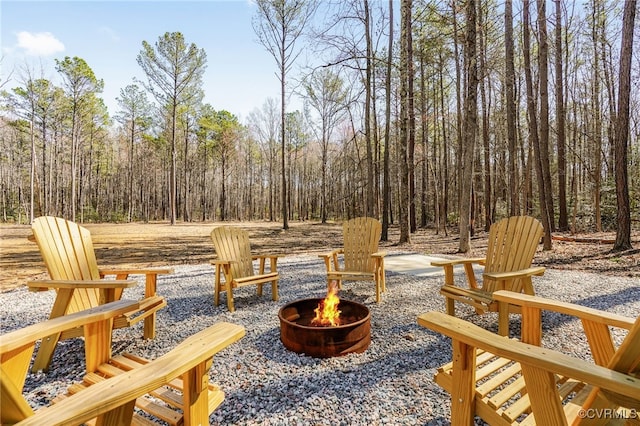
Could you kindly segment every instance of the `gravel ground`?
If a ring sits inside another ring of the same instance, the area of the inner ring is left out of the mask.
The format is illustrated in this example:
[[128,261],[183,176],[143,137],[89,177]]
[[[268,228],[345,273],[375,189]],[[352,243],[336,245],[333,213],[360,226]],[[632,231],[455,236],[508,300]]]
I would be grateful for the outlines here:
[[[371,311],[371,346],[363,353],[328,359],[317,359],[287,351],[279,340],[278,308],[294,300],[312,297],[324,297],[326,290],[323,263],[315,256],[302,255],[284,258],[278,263],[281,274],[279,302],[271,301],[269,286],[261,299],[255,295],[255,287],[245,287],[235,291],[236,313],[228,313],[224,295],[220,307],[214,307],[212,301],[213,268],[209,265],[176,266],[174,275],[159,277],[158,293],[167,297],[168,306],[158,314],[156,339],[148,341],[141,340],[141,325],[114,332],[114,352],[127,351],[152,359],[164,353],[188,336],[219,321],[233,322],[246,326],[246,336],[214,357],[211,378],[226,392],[226,400],[209,418],[212,425],[426,425],[449,424],[449,396],[434,383],[432,378],[437,367],[451,359],[450,340],[417,325],[415,316],[429,310],[444,310],[444,302],[438,292],[442,277],[423,277],[387,272],[387,290],[380,305],[375,303],[374,286],[369,282],[345,283],[339,297],[364,303]],[[622,278],[570,271],[547,270],[545,276],[534,278],[538,295],[581,304],[636,318],[640,312],[640,281],[636,278]],[[83,345],[81,339],[72,339],[58,345],[50,373],[28,374],[24,393],[33,407],[48,405],[50,399],[73,382],[81,380],[84,362]],[[0,295],[0,329],[2,333],[46,319],[53,301],[53,292],[30,293],[23,287]],[[583,358],[589,358],[585,340],[579,336],[579,322],[556,315],[544,315],[544,344]],[[491,330],[496,330],[496,315],[477,316],[466,306],[458,305],[458,315]],[[142,284],[124,294],[128,298],[138,298],[142,289]],[[512,331],[517,332],[519,320],[512,318]]]

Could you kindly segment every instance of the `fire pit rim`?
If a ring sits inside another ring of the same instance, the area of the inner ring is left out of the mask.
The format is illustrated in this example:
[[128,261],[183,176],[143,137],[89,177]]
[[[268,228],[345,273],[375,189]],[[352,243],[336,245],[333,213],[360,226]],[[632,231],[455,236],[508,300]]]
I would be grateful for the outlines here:
[[310,301],[315,301],[319,302],[325,298],[306,298],[304,299],[300,299],[289,302],[284,305],[279,309],[278,316],[282,321],[300,328],[310,329],[314,330],[332,328],[343,328],[352,327],[368,320],[369,320],[371,315],[370,310],[366,305],[352,300],[343,299],[339,302],[346,302],[360,306],[366,311],[366,315],[359,320],[335,326],[330,325],[328,326],[318,326],[302,325],[294,321],[290,321],[282,315],[283,310],[295,304]]

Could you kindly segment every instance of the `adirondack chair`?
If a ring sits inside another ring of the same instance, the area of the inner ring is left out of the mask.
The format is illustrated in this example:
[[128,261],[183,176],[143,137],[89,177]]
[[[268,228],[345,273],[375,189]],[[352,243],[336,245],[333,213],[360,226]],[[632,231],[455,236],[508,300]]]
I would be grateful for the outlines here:
[[[445,275],[444,285],[439,292],[446,298],[446,310],[449,315],[455,316],[455,300],[473,306],[478,314],[489,312],[499,312],[499,334],[504,335],[508,333],[509,312],[518,313],[518,307],[510,307],[502,312],[498,310],[498,303],[493,299],[492,292],[499,290],[507,290],[534,295],[532,276],[544,275],[545,267],[530,267],[544,228],[535,218],[526,216],[513,216],[494,223],[490,228],[487,252],[485,258],[469,258],[433,261],[430,265],[443,267]],[[457,287],[454,282],[454,268],[458,265],[464,265],[468,288]],[[482,286],[478,286],[473,268],[475,264],[484,266]]]
[[[227,305],[230,312],[235,312],[233,292],[235,288],[251,285],[257,285],[257,295],[262,297],[263,284],[271,282],[272,301],[278,301],[278,288],[279,274],[277,270],[277,261],[280,255],[252,255],[248,232],[237,227],[221,226],[213,229],[211,233],[211,237],[217,256],[211,263],[215,269],[214,294],[214,304],[218,307],[221,292],[226,291]],[[253,263],[254,259],[259,261],[258,272],[255,272]],[[266,271],[266,259],[269,259],[269,271]]]
[[[174,425],[209,425],[209,416],[224,399],[224,392],[208,381],[213,355],[244,336],[246,330],[241,326],[222,322],[214,325],[188,338],[168,353],[151,362],[127,353],[111,356],[111,343],[113,319],[137,306],[138,302],[120,300],[29,326],[3,335],[0,340],[0,424],[37,425],[79,425],[84,423],[107,425],[146,425],[160,423]],[[34,411],[22,394],[26,374],[36,342],[51,334],[80,327],[85,336],[86,374],[82,383],[72,385],[66,393],[55,398],[54,404]]]
[[[32,325],[5,334],[0,337],[0,401],[0,424],[13,424],[34,414],[33,410],[23,396],[23,388],[37,340],[46,339],[49,335],[80,328],[85,338],[85,358],[88,366],[95,366],[96,362],[102,356],[101,351],[110,350],[112,319],[138,307],[137,301],[121,300],[101,305],[91,309],[51,319],[45,322]],[[109,343],[101,347],[95,344],[103,341]]]
[[381,302],[381,293],[386,291],[386,285],[384,263],[385,252],[377,251],[381,235],[382,224],[376,219],[368,217],[360,217],[343,222],[343,233],[344,247],[336,249],[318,256],[324,259],[327,275],[328,288],[334,280],[340,289],[343,281],[357,281],[366,280],[375,282],[376,290],[376,302]]
[[[142,274],[146,276],[145,294],[137,309],[128,312],[115,319],[115,328],[129,327],[144,320],[143,336],[147,339],[155,338],[155,326],[156,312],[166,306],[166,299],[156,294],[157,275],[171,273],[172,269],[102,269],[98,267],[91,236],[89,230],[71,221],[51,216],[44,216],[35,219],[32,225],[32,232],[50,276],[49,280],[29,281],[27,285],[31,291],[43,291],[54,289],[57,293],[51,312],[50,319],[66,315],[120,299],[124,288],[135,286],[137,282],[127,279],[129,275]],[[42,341],[32,371],[47,370],[58,341],[81,335],[83,331],[76,329],[60,334],[56,334]],[[104,276],[115,276],[115,280],[104,280]]]
[[[490,425],[533,425],[602,424],[606,423],[637,424],[640,420],[640,316],[636,320],[582,306],[506,291],[496,291],[493,297],[500,303],[516,305],[522,309],[522,332],[521,341],[497,335],[461,319],[438,312],[429,312],[418,316],[418,324],[452,338],[452,361],[436,370],[435,381],[451,394],[451,422],[452,426],[473,424],[473,416],[478,416]],[[540,313],[544,310],[573,316],[580,319],[594,362],[586,361],[540,346],[542,337]],[[628,331],[624,340],[617,349],[611,335],[610,326]]]

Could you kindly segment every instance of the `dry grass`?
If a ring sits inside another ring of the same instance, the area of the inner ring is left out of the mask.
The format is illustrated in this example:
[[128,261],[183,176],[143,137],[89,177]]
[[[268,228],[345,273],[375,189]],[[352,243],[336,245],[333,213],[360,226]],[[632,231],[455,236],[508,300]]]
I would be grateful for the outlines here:
[[[97,256],[100,266],[129,266],[142,267],[208,263],[214,254],[209,235],[211,229],[221,223],[179,223],[172,226],[167,223],[131,223],[127,224],[90,224],[84,225],[91,231]],[[626,276],[640,276],[640,232],[634,231],[633,241],[635,249],[622,253],[610,253],[611,245],[597,242],[615,236],[611,234],[581,235],[593,242],[577,242],[555,241],[552,252],[538,252],[535,263],[559,269],[572,269]],[[280,222],[228,222],[229,225],[241,226],[249,231],[253,249],[256,253],[309,254],[319,253],[341,245],[341,226],[337,223],[322,224],[317,222],[290,222],[290,230],[284,231]],[[46,278],[46,271],[35,243],[27,240],[31,233],[29,225],[10,225],[2,224],[0,230],[0,291],[6,291],[33,279]],[[438,234],[432,229],[420,229],[411,236],[412,244],[398,245],[399,231],[397,226],[391,226],[389,233],[389,242],[381,242],[381,248],[390,251],[399,251],[435,254],[456,254],[458,243],[457,234],[451,232],[447,235]],[[486,249],[486,234],[480,231],[473,239],[471,256],[482,255]]]

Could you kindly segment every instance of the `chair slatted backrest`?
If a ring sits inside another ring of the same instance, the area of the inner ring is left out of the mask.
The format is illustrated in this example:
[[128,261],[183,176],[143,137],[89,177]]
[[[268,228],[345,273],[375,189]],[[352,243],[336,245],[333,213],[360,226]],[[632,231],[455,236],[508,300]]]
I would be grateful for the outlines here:
[[347,221],[343,223],[344,252],[344,263],[346,271],[365,272],[373,272],[374,268],[374,262],[370,254],[377,252],[382,228],[381,224],[377,219],[369,217],[359,217]]
[[[51,280],[99,280],[100,276],[91,237],[89,230],[73,222],[60,218],[48,216],[44,216],[35,219],[32,225],[32,231],[44,262],[47,268]],[[84,289],[78,288],[74,293],[66,314],[88,309],[99,305],[99,289]]]
[[234,278],[241,278],[255,275],[252,260],[251,249],[248,232],[240,228],[227,226],[221,226],[213,229],[211,235],[215,250],[219,259],[233,261],[231,265],[231,273]]
[[[485,272],[492,273],[511,272],[525,269],[530,267],[538,245],[543,232],[543,228],[540,222],[533,217],[525,216],[513,216],[500,220],[491,226],[489,236],[485,267]],[[492,292],[492,289],[484,289]]]

